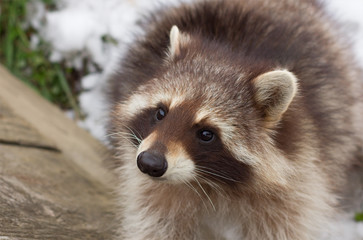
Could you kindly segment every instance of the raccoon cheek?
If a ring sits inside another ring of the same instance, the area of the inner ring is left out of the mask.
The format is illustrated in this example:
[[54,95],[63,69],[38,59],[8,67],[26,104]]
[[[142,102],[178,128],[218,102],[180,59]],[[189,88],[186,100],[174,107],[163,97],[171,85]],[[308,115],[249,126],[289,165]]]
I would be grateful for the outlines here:
[[273,125],[278,122],[284,113],[288,108],[293,99],[296,94],[297,90],[297,79],[294,74],[286,70],[276,70],[262,74],[253,80],[253,84],[255,89],[255,99],[259,108],[263,111],[266,124],[269,126]]
[[195,174],[195,165],[194,161],[190,158],[189,154],[185,151],[183,147],[176,145],[172,145],[170,146],[169,147],[169,151],[167,152],[165,156],[168,162],[168,168],[166,172],[164,177],[168,180],[173,183],[180,183],[184,184],[187,181],[192,181]]

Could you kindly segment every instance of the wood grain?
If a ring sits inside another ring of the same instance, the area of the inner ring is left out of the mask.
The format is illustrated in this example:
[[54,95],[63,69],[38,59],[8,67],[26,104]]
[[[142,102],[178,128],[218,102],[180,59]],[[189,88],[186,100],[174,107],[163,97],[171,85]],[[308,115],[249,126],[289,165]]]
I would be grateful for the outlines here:
[[54,106],[45,101],[34,92],[16,79],[0,66],[0,239],[112,239],[114,205],[112,195],[109,187],[112,177],[102,163],[108,151],[105,147],[70,120],[65,117],[63,113]]

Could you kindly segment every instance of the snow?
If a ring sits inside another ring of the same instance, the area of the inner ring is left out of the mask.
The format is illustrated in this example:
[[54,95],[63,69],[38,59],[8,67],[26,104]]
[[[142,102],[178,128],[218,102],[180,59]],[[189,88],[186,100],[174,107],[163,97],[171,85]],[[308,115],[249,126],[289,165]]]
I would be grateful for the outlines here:
[[329,234],[329,237],[323,238],[323,240],[363,240],[363,222],[359,222],[359,223],[353,221],[352,218],[352,214],[345,214],[338,217],[334,223],[331,230]]
[[[87,129],[97,138],[105,142],[105,124],[106,114],[105,109],[106,105],[102,93],[106,79],[116,68],[117,63],[121,59],[128,45],[133,42],[135,34],[142,34],[136,23],[142,14],[153,9],[161,4],[166,5],[176,4],[177,2],[193,0],[161,0],[157,1],[143,0],[57,0],[57,11],[47,11],[40,0],[31,0],[28,6],[29,14],[27,22],[37,30],[39,35],[33,35],[31,40],[32,46],[36,48],[41,38],[52,45],[51,61],[58,62],[64,60],[71,66],[80,69],[84,59],[89,59],[88,68],[92,72],[81,79],[83,91],[79,98],[81,109],[88,117],[78,124]],[[349,28],[353,30],[354,49],[357,58],[363,67],[363,0],[327,0],[328,11],[339,19],[348,23]],[[335,239],[341,239],[350,240],[363,239],[363,223],[353,223],[351,215],[337,220]],[[105,38],[111,38],[108,42]],[[98,73],[97,69],[102,69]]]
[[330,0],[328,6],[328,10],[335,16],[342,21],[347,22],[350,29],[352,33],[352,37],[354,41],[354,49],[357,57],[360,63],[363,63],[363,14],[362,16],[363,10],[363,0]]

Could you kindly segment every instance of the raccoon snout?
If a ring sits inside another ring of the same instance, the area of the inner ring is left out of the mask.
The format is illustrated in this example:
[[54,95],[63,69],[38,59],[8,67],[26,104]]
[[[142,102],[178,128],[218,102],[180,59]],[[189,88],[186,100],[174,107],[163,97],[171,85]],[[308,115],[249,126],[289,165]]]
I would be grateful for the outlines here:
[[155,154],[145,151],[139,154],[137,158],[137,165],[140,170],[140,171],[153,177],[160,177],[166,172],[168,164],[164,156],[162,155]]

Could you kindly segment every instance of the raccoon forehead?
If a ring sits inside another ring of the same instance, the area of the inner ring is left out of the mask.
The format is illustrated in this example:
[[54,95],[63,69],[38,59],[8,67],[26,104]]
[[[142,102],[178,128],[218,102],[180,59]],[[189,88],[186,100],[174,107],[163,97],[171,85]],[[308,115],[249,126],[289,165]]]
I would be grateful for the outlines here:
[[134,116],[144,109],[156,107],[160,104],[166,105],[170,109],[182,104],[183,102],[190,101],[194,101],[196,95],[199,95],[199,99],[203,95],[195,93],[200,89],[191,86],[190,84],[178,82],[176,83],[172,81],[165,81],[154,79],[149,82],[151,83],[140,86],[138,90],[133,94],[125,102],[120,104],[120,108],[122,108],[122,112],[130,117]]
[[[131,96],[121,107],[120,111],[125,114],[130,118],[132,118],[137,115],[145,109],[155,108],[161,104],[165,105],[170,110],[179,107],[188,106],[189,113],[193,115],[193,123],[196,124],[203,122],[208,122],[209,125],[212,125],[221,130],[226,139],[231,139],[234,132],[236,132],[236,119],[239,117],[233,116],[239,111],[233,111],[234,105],[239,105],[233,100],[227,98],[232,94],[227,91],[221,91],[217,84],[210,84],[207,86],[198,88],[195,86],[189,85],[188,89],[183,92],[183,86],[177,86],[167,83],[158,87],[145,85],[136,93]],[[191,106],[190,103],[194,103]]]
[[196,111],[195,115],[195,119],[194,122],[197,123],[207,120],[218,128],[225,137],[225,139],[231,139],[233,134],[232,133],[236,131],[235,124],[233,124],[230,120],[230,119],[220,116],[221,115],[217,113],[216,109],[205,106],[206,107],[202,107]]
[[122,108],[122,112],[130,117],[132,117],[136,115],[143,110],[152,107],[157,107],[160,103],[166,105],[170,108],[180,104],[185,100],[184,96],[176,94],[173,92],[165,91],[167,92],[158,92],[150,94],[149,92],[141,92],[134,94],[124,103],[119,106]]

